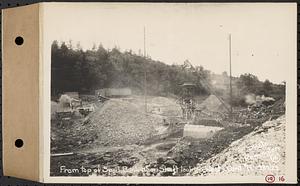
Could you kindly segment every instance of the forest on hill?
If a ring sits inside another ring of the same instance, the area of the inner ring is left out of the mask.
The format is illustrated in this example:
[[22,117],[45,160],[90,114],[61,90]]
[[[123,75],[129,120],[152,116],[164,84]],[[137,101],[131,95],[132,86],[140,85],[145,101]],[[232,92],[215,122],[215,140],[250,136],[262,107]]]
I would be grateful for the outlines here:
[[[116,47],[112,49],[105,49],[101,44],[98,46],[86,51],[82,50],[79,44],[75,47],[64,42],[53,41],[52,45],[51,56],[51,93],[53,98],[64,92],[74,91],[86,94],[93,94],[96,89],[107,88],[117,88],[128,87],[132,89],[133,93],[138,95],[143,94],[144,88],[145,74],[147,83],[147,91],[148,95],[159,96],[180,96],[182,90],[181,85],[185,82],[195,83],[195,95],[207,95],[213,92],[226,99],[229,90],[228,81],[229,77],[225,71],[222,75],[217,75],[205,69],[201,66],[194,66],[187,60],[180,65],[175,64],[169,65],[157,60],[154,60],[149,57],[144,57],[131,51],[122,52]],[[275,84],[266,79],[263,83],[255,75],[248,73],[243,74],[239,77],[233,77],[233,90],[235,104],[242,104],[245,95],[250,94],[271,96],[277,99],[285,96],[285,84]],[[223,86],[213,86],[216,84],[223,84]]]

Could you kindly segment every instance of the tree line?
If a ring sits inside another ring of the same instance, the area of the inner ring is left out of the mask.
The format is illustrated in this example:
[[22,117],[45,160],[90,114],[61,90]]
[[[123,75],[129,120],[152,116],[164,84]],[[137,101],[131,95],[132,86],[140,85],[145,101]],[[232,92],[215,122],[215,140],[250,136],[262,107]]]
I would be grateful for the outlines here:
[[163,95],[170,94],[179,95],[181,90],[180,86],[185,82],[193,82],[196,86],[196,91],[200,94],[207,94],[207,92],[198,79],[204,79],[208,82],[209,72],[200,66],[195,67],[192,72],[187,66],[187,62],[183,65],[168,65],[162,62],[148,58],[135,54],[131,51],[122,52],[116,47],[110,50],[105,48],[100,44],[97,48],[93,46],[93,49],[84,51],[78,47],[75,49],[63,42],[60,46],[57,41],[54,41],[52,45],[51,60],[51,87],[53,96],[67,91],[75,91],[83,93],[92,93],[94,90],[104,88],[115,88],[130,87],[137,94],[142,94],[144,90],[144,81],[146,76],[148,95]]
[[[86,94],[93,94],[95,90],[103,88],[119,88],[128,87],[132,89],[133,93],[138,95],[143,94],[146,78],[147,86],[147,91],[149,95],[166,96],[180,96],[182,88],[181,85],[186,82],[195,84],[195,91],[196,95],[207,95],[211,93],[206,86],[213,87],[211,80],[213,75],[210,71],[205,69],[201,66],[194,66],[187,60],[180,65],[169,65],[157,60],[152,59],[133,52],[131,50],[122,52],[116,47],[112,49],[105,49],[101,44],[97,47],[84,51],[79,44],[75,47],[64,42],[60,44],[56,41],[52,42],[51,59],[51,95],[55,97],[64,92],[74,91]],[[274,84],[269,81],[262,82],[255,76],[251,74],[245,74],[235,78],[235,82],[240,91],[236,96],[241,97],[249,93],[281,96],[285,94],[281,91],[284,87]],[[225,90],[219,90],[215,89],[214,92],[219,92],[221,97]],[[278,91],[277,87],[280,87],[280,91]]]

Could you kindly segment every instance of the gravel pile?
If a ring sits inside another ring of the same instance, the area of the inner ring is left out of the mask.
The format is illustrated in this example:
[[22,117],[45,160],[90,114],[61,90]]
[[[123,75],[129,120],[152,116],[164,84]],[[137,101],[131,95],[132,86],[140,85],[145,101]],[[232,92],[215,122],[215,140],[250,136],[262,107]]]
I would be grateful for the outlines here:
[[98,108],[92,113],[89,116],[84,123],[86,127],[96,131],[98,138],[96,141],[96,145],[118,145],[139,144],[144,142],[148,138],[155,134],[155,129],[158,125],[162,123],[161,118],[150,115],[146,115],[143,109],[135,104],[130,102],[114,99],[116,100],[110,100],[105,103],[102,108]]
[[215,156],[200,164],[189,173],[192,175],[212,175],[216,176],[220,175],[224,176],[227,175],[252,176],[272,174],[275,175],[279,175],[284,173],[285,153],[285,116],[281,116],[276,120],[265,122],[261,127],[257,127],[255,130],[242,138],[234,142],[227,148],[223,151]]
[[266,104],[254,105],[250,106],[247,108],[238,110],[234,115],[232,119],[227,118],[224,119],[226,120],[230,120],[234,122],[241,123],[247,123],[251,124],[256,123],[263,123],[269,120],[273,120],[276,119],[281,116],[284,115],[285,111],[285,99],[281,99],[277,101],[272,105],[264,105]]
[[[176,101],[174,98],[160,97],[153,97],[149,96],[148,98],[147,96],[147,105],[148,113],[157,114],[162,116],[173,117],[177,117],[182,115],[181,107],[180,106]],[[136,97],[134,103],[140,106],[140,107],[144,107],[144,98],[142,97]]]
[[[223,103],[214,95],[211,95],[201,103],[198,107],[203,109],[207,111],[214,112],[227,112],[227,110]],[[228,104],[227,107],[228,108],[229,108]]]

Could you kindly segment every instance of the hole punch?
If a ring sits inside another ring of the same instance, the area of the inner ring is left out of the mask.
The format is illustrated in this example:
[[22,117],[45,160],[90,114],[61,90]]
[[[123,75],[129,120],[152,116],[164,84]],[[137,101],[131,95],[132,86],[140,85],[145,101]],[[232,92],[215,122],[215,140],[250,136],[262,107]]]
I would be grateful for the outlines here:
[[22,139],[18,139],[15,141],[15,145],[17,148],[21,148],[24,144],[23,140]]
[[23,37],[19,36],[15,38],[15,42],[17,45],[21,45],[25,42],[24,41]]

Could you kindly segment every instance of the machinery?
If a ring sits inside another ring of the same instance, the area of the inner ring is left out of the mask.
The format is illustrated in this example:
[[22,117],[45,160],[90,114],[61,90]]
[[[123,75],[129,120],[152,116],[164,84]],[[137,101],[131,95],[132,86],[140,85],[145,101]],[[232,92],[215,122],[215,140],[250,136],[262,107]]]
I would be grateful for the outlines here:
[[102,95],[98,92],[97,95],[98,101],[103,103],[104,102],[110,99]]
[[192,83],[184,83],[185,84],[181,85],[182,87],[181,98],[179,99],[179,103],[181,107],[182,111],[182,115],[184,119],[189,120],[193,118],[195,113],[196,104],[194,98],[195,89],[196,85]]
[[70,119],[74,115],[76,111],[79,111],[82,115],[86,116],[91,112],[93,111],[93,108],[85,106],[83,106],[82,101],[82,100],[74,98],[71,97],[66,94],[62,94],[59,100],[60,109],[57,111],[56,112],[56,118],[60,120],[66,120]]

